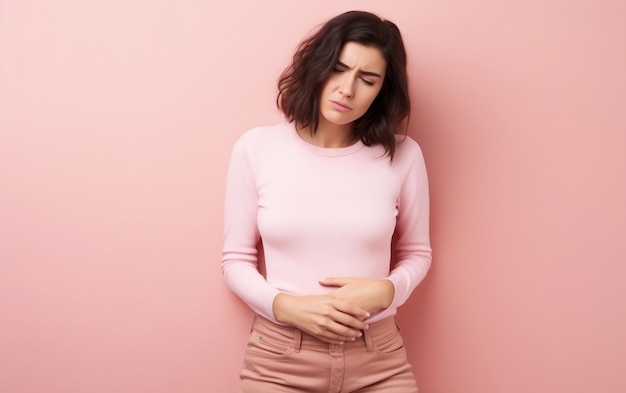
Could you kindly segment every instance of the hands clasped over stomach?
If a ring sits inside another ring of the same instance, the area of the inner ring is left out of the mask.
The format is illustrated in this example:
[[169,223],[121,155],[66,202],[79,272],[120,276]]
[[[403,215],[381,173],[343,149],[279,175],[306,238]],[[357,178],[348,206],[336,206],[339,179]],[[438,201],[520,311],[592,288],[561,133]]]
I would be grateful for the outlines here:
[[341,344],[346,341],[351,341],[361,336],[368,327],[364,321],[370,317],[370,313],[388,307],[393,298],[394,292],[393,284],[388,280],[384,279],[378,280],[339,277],[322,280],[320,284],[327,286],[338,287],[332,293],[320,295],[295,296],[281,293],[274,298],[273,309],[275,318],[280,322],[297,328],[329,344]]

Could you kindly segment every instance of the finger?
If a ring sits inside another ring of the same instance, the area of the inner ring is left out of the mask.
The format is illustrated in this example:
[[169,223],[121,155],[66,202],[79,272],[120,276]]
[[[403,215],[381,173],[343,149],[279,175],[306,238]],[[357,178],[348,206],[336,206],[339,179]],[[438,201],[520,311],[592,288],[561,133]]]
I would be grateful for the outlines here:
[[325,336],[320,335],[316,335],[310,334],[314,337],[321,341],[329,344],[340,345],[344,344],[348,340],[340,339],[342,340],[336,339],[331,339]]
[[348,281],[344,278],[336,277],[330,277],[319,281],[320,284],[325,286],[329,286],[340,287],[346,284],[347,282]]
[[343,313],[348,314],[361,321],[365,319],[370,317],[370,313],[364,309],[351,303],[337,300],[335,300],[332,304],[335,309]]
[[332,331],[326,330],[314,336],[325,342],[332,344],[343,344],[346,342],[354,341],[359,336],[345,336],[334,333]]
[[367,329],[367,324],[361,320],[349,314],[339,312],[333,315],[333,318],[335,323],[328,327],[336,333],[346,337],[358,337],[361,335],[361,331]]
[[331,340],[342,341],[351,340],[362,335],[361,329],[362,331],[366,328],[364,323],[353,316],[334,309],[333,309],[324,316],[316,317],[315,327],[311,326],[312,333],[315,335],[321,335]]
[[325,324],[325,326],[315,335],[324,337],[326,342],[334,341],[332,342],[338,344],[348,341],[352,341],[359,337],[361,337],[363,333],[359,330],[352,328],[346,326],[338,322],[334,321],[330,321]]

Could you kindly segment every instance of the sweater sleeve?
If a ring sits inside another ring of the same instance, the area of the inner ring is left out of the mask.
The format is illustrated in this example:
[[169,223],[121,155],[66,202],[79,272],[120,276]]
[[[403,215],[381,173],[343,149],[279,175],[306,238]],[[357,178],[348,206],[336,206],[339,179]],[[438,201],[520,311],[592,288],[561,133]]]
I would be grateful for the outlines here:
[[390,307],[398,307],[404,303],[418,284],[422,281],[430,267],[432,258],[429,234],[429,192],[426,168],[421,150],[417,146],[417,153],[413,158],[411,165],[403,184],[398,201],[398,213],[395,233],[393,238],[392,251],[392,269],[388,279],[394,284],[395,294]]
[[245,133],[236,143],[233,149],[227,175],[224,214],[223,256],[221,265],[225,280],[229,288],[257,313],[270,320],[275,321],[273,313],[273,300],[279,291],[268,283],[258,270],[258,264],[257,245],[260,238],[257,222],[258,200],[258,195],[253,168],[250,162],[247,143],[248,139]]

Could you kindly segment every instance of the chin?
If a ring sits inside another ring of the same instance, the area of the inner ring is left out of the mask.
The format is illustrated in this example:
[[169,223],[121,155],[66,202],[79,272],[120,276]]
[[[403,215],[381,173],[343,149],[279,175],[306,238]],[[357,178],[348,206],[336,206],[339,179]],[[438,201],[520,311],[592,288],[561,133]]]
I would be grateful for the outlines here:
[[356,118],[349,117],[338,115],[340,116],[334,115],[328,116],[322,115],[325,120],[330,123],[336,125],[341,126],[350,124],[357,120]]

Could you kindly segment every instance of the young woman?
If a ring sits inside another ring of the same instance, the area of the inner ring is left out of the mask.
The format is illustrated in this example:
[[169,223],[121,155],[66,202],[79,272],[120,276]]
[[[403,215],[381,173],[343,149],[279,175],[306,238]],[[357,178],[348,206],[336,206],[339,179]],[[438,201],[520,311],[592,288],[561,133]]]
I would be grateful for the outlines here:
[[[352,11],[333,18],[300,44],[291,64],[280,77],[277,103],[287,119],[283,124],[252,129],[242,135],[233,149],[227,180],[224,242],[222,266],[227,285],[256,312],[241,372],[240,392],[418,392],[395,319],[396,309],[403,304],[428,271],[431,261],[428,186],[423,156],[417,143],[408,137],[395,135],[404,130],[410,110],[404,45],[397,25],[366,12]],[[266,273],[258,272],[258,243],[263,245]]]

